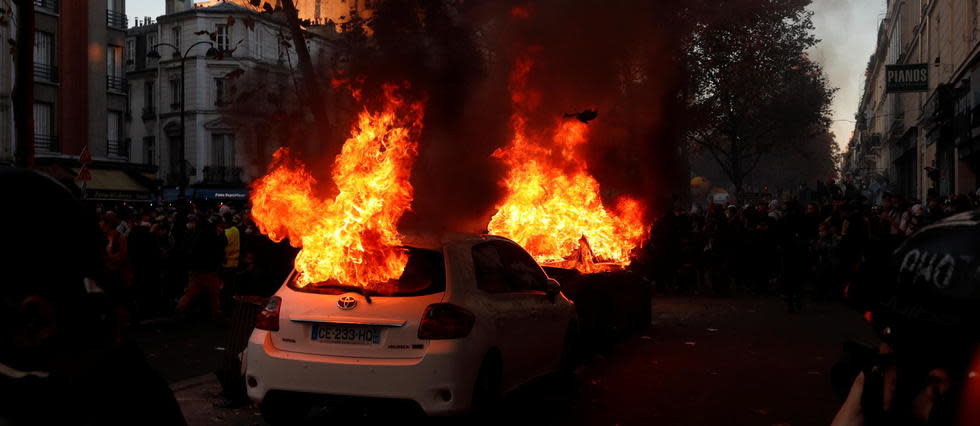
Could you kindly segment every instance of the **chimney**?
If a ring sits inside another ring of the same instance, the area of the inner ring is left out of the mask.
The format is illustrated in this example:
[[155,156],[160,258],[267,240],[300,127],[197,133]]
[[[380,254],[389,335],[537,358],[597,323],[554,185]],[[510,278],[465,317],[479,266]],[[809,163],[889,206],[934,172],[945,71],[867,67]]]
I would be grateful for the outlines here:
[[186,10],[193,9],[193,0],[165,0],[165,12],[167,15],[180,12]]

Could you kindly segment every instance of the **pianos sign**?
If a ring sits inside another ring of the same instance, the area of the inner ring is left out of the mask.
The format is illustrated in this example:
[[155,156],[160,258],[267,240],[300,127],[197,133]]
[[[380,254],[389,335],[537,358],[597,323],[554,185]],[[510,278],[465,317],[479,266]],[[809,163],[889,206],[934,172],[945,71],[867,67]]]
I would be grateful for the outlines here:
[[907,64],[903,65],[886,65],[886,92],[891,93],[928,91],[929,84],[928,79],[928,64]]

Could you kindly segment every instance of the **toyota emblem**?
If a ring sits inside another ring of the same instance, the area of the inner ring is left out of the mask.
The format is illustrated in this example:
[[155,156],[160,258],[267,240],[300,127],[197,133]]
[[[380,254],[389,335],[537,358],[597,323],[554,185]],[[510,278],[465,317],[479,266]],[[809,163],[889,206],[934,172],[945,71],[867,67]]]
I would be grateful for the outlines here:
[[351,296],[343,296],[337,301],[337,305],[339,309],[344,310],[352,310],[357,306],[357,302],[355,298]]

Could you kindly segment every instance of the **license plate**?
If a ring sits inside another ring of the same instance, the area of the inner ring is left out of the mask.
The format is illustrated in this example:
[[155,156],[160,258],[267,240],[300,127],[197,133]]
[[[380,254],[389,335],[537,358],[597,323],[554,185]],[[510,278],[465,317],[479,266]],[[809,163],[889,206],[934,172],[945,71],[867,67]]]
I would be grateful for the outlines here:
[[335,326],[337,325],[312,325],[311,340],[315,342],[343,344],[366,345],[372,345],[380,343],[381,332],[379,328],[369,327]]

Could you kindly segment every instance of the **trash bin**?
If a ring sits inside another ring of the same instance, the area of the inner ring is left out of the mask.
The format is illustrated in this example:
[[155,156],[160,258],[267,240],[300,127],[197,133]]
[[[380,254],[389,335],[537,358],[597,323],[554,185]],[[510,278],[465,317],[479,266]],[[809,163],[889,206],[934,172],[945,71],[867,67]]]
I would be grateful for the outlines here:
[[221,367],[215,373],[222,388],[222,395],[233,403],[247,403],[247,397],[244,378],[242,374],[241,355],[247,345],[248,340],[254,328],[257,315],[267,302],[267,298],[255,296],[234,296],[233,301],[233,309]]

